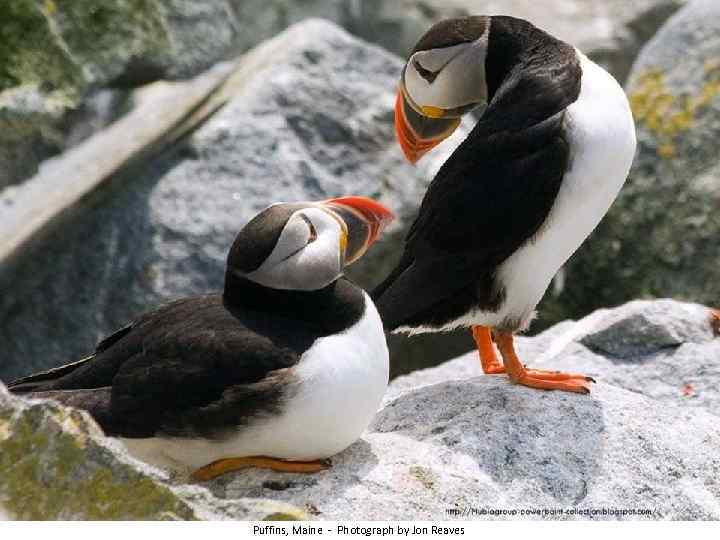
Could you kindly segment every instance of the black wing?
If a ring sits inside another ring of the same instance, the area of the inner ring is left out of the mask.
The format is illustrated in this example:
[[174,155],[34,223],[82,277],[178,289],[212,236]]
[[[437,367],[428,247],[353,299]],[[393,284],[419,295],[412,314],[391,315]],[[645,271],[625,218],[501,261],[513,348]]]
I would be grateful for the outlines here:
[[[55,370],[56,378],[37,374],[31,394],[38,397],[49,397],[89,411],[108,434],[129,437],[149,437],[156,434],[220,436],[224,427],[241,425],[257,414],[274,412],[292,390],[292,374],[289,369],[299,361],[299,354],[291,348],[278,344],[269,336],[258,333],[225,308],[219,295],[187,299],[170,304],[141,318],[114,340],[106,340],[93,357]],[[12,391],[26,393],[31,376],[9,386]]]
[[562,130],[563,112],[532,127],[516,132],[500,132],[486,137],[478,134],[484,127],[479,123],[443,166],[429,187],[421,205],[418,216],[409,231],[401,263],[373,293],[381,316],[389,330],[404,325],[439,324],[464,313],[474,304],[492,310],[502,291],[493,290],[493,274],[497,266],[537,233],[550,212],[568,163],[569,149]]

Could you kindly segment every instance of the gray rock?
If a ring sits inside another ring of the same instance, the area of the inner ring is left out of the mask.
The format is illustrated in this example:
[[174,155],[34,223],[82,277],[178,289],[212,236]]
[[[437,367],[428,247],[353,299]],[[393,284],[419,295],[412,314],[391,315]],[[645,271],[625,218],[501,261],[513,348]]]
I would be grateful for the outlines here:
[[[340,520],[499,519],[482,511],[505,510],[512,513],[504,519],[719,519],[717,500],[720,495],[720,431],[716,416],[704,411],[670,406],[612,386],[599,383],[589,396],[533,390],[514,386],[501,377],[481,377],[467,380],[445,382],[408,391],[380,411],[370,431],[361,440],[333,459],[333,469],[311,476],[301,477],[264,471],[247,471],[215,480],[210,487],[218,497],[268,497],[313,509],[319,519]],[[603,510],[650,511],[650,515],[601,515]],[[562,509],[563,515],[521,515],[522,510],[541,511]]]
[[54,0],[45,2],[6,2],[0,9],[0,17],[4,22],[0,32],[0,189],[34,174],[40,161],[73,145],[81,132],[98,123],[100,129],[123,109],[119,101],[108,119],[98,114],[83,118],[92,107],[95,91],[104,88],[131,87],[164,77],[186,77],[202,71],[230,52],[240,29],[229,1],[151,0],[108,0],[100,3],[86,0],[61,1]]
[[619,81],[624,81],[641,46],[648,41],[665,20],[684,4],[687,0],[645,0],[630,2],[619,0],[599,2],[592,0],[553,0],[541,2],[529,2],[525,0],[403,0],[392,2],[371,0],[355,3],[347,2],[354,7],[347,9],[343,24],[353,32],[404,56],[411,51],[418,38],[433,24],[441,19],[471,14],[510,15],[529,20],[554,35],[574,45],[607,68]]
[[131,458],[120,444],[106,437],[87,413],[65,407],[51,401],[29,400],[11,396],[0,383],[0,518],[26,520],[168,520],[223,519],[305,519],[307,515],[292,506],[269,500],[255,499],[217,500],[204,488],[190,485],[174,486],[165,473]]
[[63,142],[63,135],[59,125],[67,109],[65,101],[48,99],[34,86],[0,90],[0,190],[22,178],[30,176],[37,171],[38,164],[49,155],[57,153]]
[[[533,338],[517,338],[519,356],[529,366],[585,373],[598,381],[633,391],[663,403],[703,408],[720,416],[720,393],[717,382],[720,378],[720,340],[710,321],[710,313],[707,307],[670,300],[651,301],[634,301],[617,308],[600,310],[576,322],[565,321]],[[434,368],[417,371],[409,375],[396,378],[391,385],[385,402],[394,399],[407,390],[426,385],[478,376],[482,374],[477,353],[473,352]]]
[[582,316],[602,306],[615,305],[637,298],[670,297],[712,305],[720,300],[720,246],[717,241],[720,230],[720,216],[717,211],[720,188],[720,163],[715,142],[720,134],[720,42],[717,38],[720,24],[720,4],[711,0],[698,0],[692,2],[671,18],[643,50],[633,68],[627,87],[637,126],[638,153],[628,181],[608,214],[595,232],[566,267],[564,288],[555,296],[549,295],[541,309],[543,320],[549,322]]
[[237,21],[242,30],[237,36],[233,46],[236,51],[242,52],[254,46],[263,41],[271,38],[288,27],[308,18],[323,18],[347,28],[344,23],[347,18],[348,8],[353,4],[353,0],[306,0],[291,2],[284,0],[228,0]]
[[611,357],[629,358],[646,356],[665,349],[676,347],[688,342],[703,343],[713,340],[713,333],[709,321],[708,309],[702,306],[681,303],[670,300],[658,300],[654,302],[646,301],[637,301],[627,304],[621,308],[606,312],[601,316],[596,316],[591,330],[581,337],[579,341],[589,349]]
[[415,213],[428,182],[453,145],[468,132],[461,127],[453,141],[440,146],[419,169],[406,164],[394,139],[393,111],[396,80],[402,65],[401,60],[377,47],[359,41],[330,23],[313,19],[299,24],[245,56],[233,99],[179,147],[159,161],[135,169],[87,199],[16,260],[0,267],[0,352],[3,358],[0,379],[8,380],[31,371],[63,363],[91,351],[98,340],[149,308],[176,297],[221,289],[226,253],[237,231],[258,211],[277,200],[311,200],[352,193],[379,198],[395,211],[398,220],[350,274],[366,287],[376,283],[389,271],[399,253],[398,244]]

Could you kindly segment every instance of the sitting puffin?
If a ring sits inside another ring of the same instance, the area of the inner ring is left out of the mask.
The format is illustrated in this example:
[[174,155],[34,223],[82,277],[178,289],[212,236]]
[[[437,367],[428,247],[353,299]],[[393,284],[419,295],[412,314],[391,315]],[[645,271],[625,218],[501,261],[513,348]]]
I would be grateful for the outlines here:
[[315,472],[328,466],[324,460],[346,448],[358,438],[370,422],[380,404],[388,382],[388,353],[382,322],[368,294],[342,276],[344,267],[359,259],[393,215],[379,203],[363,197],[348,196],[317,203],[274,204],[259,214],[239,232],[228,254],[223,293],[181,299],[146,314],[99,343],[94,354],[80,361],[17,380],[8,387],[12,392],[38,398],[49,398],[89,411],[107,435],[121,439],[132,454],[145,461],[170,469],[194,470],[193,479],[204,480],[248,466],[293,472]]
[[[372,293],[387,330],[412,333],[443,331],[471,326],[485,374],[507,373],[512,382],[536,388],[588,393],[592,379],[583,375],[527,369],[514,353],[513,334],[527,328],[538,304],[556,272],[591,233],[614,201],[629,172],[636,145],[634,124],[626,96],[614,78],[579,51],[521,19],[504,16],[472,16],[441,21],[420,38],[401,74],[395,114],[397,136],[407,159],[413,163],[453,132],[465,112],[485,105],[473,130],[442,166],[429,187],[407,237],[403,256],[395,269]],[[498,346],[503,362],[497,358],[493,342]]]

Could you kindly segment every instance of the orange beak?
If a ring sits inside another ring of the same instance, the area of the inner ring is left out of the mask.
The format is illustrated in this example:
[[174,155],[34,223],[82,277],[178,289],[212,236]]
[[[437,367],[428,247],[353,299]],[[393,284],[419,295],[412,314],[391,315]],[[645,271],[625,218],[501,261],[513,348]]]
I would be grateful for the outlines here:
[[411,104],[405,93],[402,82],[398,89],[395,106],[395,129],[399,143],[405,156],[410,163],[414,164],[425,154],[453,133],[460,123],[460,118],[454,117],[448,118],[440,116],[436,113],[443,111],[439,109],[433,109],[434,117],[419,112]]
[[343,228],[344,236],[345,265],[350,264],[360,258],[377,239],[386,225],[394,219],[393,213],[380,203],[370,198],[359,196],[345,196],[327,200],[323,203],[339,220]]

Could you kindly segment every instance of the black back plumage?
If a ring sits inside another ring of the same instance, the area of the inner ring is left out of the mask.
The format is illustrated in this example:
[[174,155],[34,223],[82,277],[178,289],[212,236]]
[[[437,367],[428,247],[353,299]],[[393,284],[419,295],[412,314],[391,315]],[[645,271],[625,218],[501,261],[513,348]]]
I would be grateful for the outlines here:
[[442,167],[430,185],[407,237],[404,253],[397,268],[371,293],[388,331],[403,326],[440,326],[465,314],[476,307],[489,311],[497,310],[505,294],[494,275],[498,265],[536,234],[547,218],[569,164],[570,155],[563,124],[565,108],[577,99],[580,89],[581,70],[574,49],[523,20],[510,17],[491,17],[486,64],[489,104],[475,128]]
[[8,386],[12,392],[52,398],[89,411],[108,435],[142,438],[156,435],[222,437],[227,430],[247,423],[258,416],[276,414],[295,391],[293,367],[318,338],[339,332],[357,322],[364,315],[365,303],[362,291],[347,280],[340,279],[322,290],[306,292],[272,290],[227,273],[225,293],[182,299],[146,314],[100,343],[94,355],[76,363],[21,379]]

